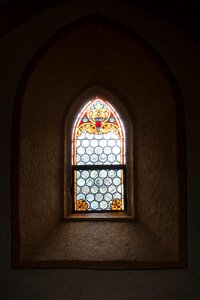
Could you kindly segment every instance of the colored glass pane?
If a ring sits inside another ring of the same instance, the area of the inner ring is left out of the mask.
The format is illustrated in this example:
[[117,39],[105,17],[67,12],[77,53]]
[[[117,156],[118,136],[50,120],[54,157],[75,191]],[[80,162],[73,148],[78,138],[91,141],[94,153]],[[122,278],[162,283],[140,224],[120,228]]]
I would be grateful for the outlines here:
[[[111,170],[107,169],[96,169],[92,170],[88,169],[89,170],[75,170],[74,173],[74,195],[76,200],[75,203],[75,210],[84,211],[103,211],[101,210],[111,211],[113,210],[114,201],[119,201],[119,207],[114,207],[117,210],[124,210],[124,170],[122,169]],[[81,206],[80,203],[87,203],[87,210],[85,205]]]
[[124,191],[124,177],[126,157],[125,156],[125,135],[124,128],[119,116],[112,106],[106,101],[99,98],[95,98],[87,103],[77,117],[74,124],[72,140],[72,161],[73,169],[74,191],[74,210],[83,212],[113,211],[125,210]]

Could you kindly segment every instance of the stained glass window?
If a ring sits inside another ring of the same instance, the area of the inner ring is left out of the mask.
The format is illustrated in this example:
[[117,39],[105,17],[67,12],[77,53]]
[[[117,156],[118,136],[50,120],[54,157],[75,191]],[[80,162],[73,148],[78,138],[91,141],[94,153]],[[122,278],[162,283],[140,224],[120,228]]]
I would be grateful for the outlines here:
[[73,197],[74,202],[73,205],[74,212],[99,212],[126,211],[125,192],[126,160],[125,149],[125,133],[122,121],[116,111],[109,102],[96,97],[88,102],[77,116],[74,123],[72,138],[72,143]]

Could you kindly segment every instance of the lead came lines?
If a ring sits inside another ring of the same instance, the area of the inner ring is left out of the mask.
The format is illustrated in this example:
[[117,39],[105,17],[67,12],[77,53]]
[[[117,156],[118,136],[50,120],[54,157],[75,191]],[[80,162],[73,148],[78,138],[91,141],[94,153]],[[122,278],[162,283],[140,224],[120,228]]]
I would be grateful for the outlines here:
[[102,134],[102,135],[93,134],[94,138],[91,139],[92,134],[88,134],[88,133],[83,132],[77,140],[77,165],[81,165],[102,164],[120,164],[121,160],[121,139],[120,139],[113,133]]
[[88,210],[111,210],[110,205],[110,201],[114,199],[114,198],[123,199],[124,194],[122,180],[122,175],[123,169],[117,170],[110,170],[83,170],[76,171],[77,184],[76,191],[76,200],[84,199],[89,204]]
[[[74,205],[75,211],[97,211],[124,210],[124,187],[125,163],[126,159],[125,154],[125,132],[122,122],[117,113],[108,102],[97,97],[87,103],[78,115],[75,121],[72,143],[72,163],[74,166]],[[90,170],[90,165],[93,166]]]

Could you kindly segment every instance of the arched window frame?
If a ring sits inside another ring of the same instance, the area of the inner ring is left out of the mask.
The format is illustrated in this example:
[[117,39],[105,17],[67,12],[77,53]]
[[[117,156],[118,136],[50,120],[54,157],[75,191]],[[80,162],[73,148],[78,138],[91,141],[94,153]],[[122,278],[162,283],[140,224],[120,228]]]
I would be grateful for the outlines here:
[[[131,119],[126,109],[123,105],[121,101],[114,95],[105,89],[99,86],[95,86],[85,91],[78,96],[69,110],[68,109],[67,116],[65,121],[64,138],[64,159],[65,157],[64,166],[64,220],[88,220],[97,219],[102,220],[109,219],[113,220],[120,219],[131,220],[135,217],[134,210],[135,203],[134,202],[134,188],[133,151],[133,128]],[[84,214],[79,212],[74,213],[73,205],[74,199],[72,188],[73,179],[73,175],[72,156],[73,156],[71,144],[72,142],[72,135],[74,123],[76,116],[89,101],[98,97],[103,100],[108,102],[113,107],[114,107],[119,114],[123,124],[126,137],[126,146],[128,150],[126,154],[126,162],[125,167],[126,179],[124,183],[125,184],[126,198],[126,211],[112,212],[88,212]]]

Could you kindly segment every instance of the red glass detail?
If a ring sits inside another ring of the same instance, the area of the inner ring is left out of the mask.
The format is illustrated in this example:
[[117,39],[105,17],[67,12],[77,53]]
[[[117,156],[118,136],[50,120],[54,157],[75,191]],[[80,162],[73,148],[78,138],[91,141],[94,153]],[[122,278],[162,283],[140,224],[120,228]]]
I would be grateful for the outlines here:
[[101,127],[102,123],[101,121],[96,121],[96,125],[95,123],[96,127]]

